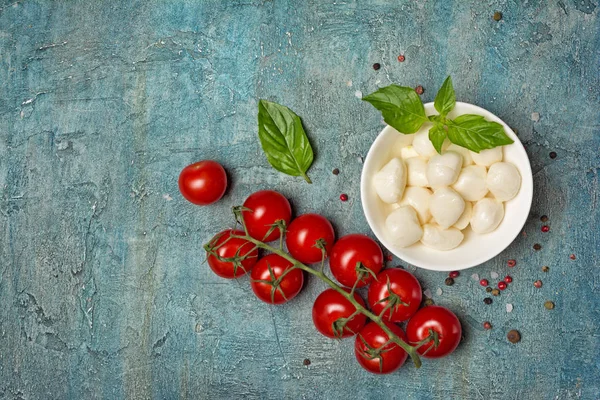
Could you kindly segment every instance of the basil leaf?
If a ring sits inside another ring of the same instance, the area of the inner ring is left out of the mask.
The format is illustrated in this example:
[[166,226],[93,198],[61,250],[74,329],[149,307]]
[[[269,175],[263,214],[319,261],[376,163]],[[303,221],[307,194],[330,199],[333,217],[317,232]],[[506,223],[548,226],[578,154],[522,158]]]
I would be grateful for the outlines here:
[[429,131],[429,139],[432,143],[434,147],[439,154],[442,154],[442,146],[444,141],[446,137],[446,132],[443,124],[435,124]]
[[381,111],[385,122],[400,132],[406,134],[412,134],[419,130],[423,123],[428,121],[425,112],[424,107],[418,95],[413,88],[395,85],[391,85],[386,87],[381,88],[375,92],[362,98],[362,100],[369,102],[377,109]]
[[448,136],[451,142],[475,152],[479,153],[481,150],[494,148],[503,145],[513,144],[513,140],[507,136],[502,125],[498,123],[485,120],[485,117],[478,115],[466,114],[458,117],[453,120],[447,120],[448,129]]
[[313,160],[313,151],[298,115],[285,106],[264,100],[260,100],[258,110],[258,133],[261,144],[268,161],[276,170],[292,176],[302,176],[308,183],[312,183],[306,174]]
[[454,91],[451,77],[448,76],[439,90],[435,98],[434,102],[434,106],[437,111],[444,117],[455,107],[456,101],[455,91]]

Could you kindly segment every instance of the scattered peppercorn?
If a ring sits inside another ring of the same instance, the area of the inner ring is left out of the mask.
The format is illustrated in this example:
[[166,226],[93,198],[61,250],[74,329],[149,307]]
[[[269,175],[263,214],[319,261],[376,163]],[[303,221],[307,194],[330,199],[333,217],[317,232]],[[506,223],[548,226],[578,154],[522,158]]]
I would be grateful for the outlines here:
[[547,273],[548,271],[549,273],[549,267],[547,266],[543,266],[542,269],[542,271]]
[[400,62],[404,62],[405,60],[405,56],[402,54],[398,56],[398,61]]
[[548,220],[548,216],[546,215],[542,215],[540,219],[542,223],[543,222],[547,222]]
[[512,259],[509,259],[507,263],[508,267],[512,268],[516,266],[516,260]]
[[429,306],[434,304],[434,303],[433,299],[429,298],[426,298],[424,302],[424,306]]
[[553,151],[549,153],[549,157],[552,159],[555,159],[557,157],[557,153]]
[[521,337],[520,333],[516,330],[511,330],[507,333],[507,337],[508,341],[514,344],[514,343],[518,343],[521,339]]
[[512,283],[513,280],[511,276],[507,275],[504,279],[504,282],[508,284],[508,283]]
[[341,194],[340,196],[340,200],[344,202],[346,202],[348,199],[348,195],[346,194]]
[[537,243],[533,245],[533,249],[537,251],[538,251],[543,247],[538,243]]
[[445,284],[448,286],[452,286],[454,283],[454,279],[450,277],[449,277],[445,279]]
[[507,283],[503,281],[499,281],[497,285],[499,290],[505,290],[507,287]]
[[452,271],[449,273],[449,277],[452,278],[457,278],[460,274],[460,272],[458,271]]
[[386,259],[389,263],[390,262],[393,260],[393,256],[390,254],[389,253],[386,257]]
[[551,310],[555,308],[555,304],[551,301],[547,301],[544,303],[544,307],[549,310]]
[[493,289],[492,288],[488,286],[487,288],[486,286],[486,292],[490,293],[490,291],[491,293]]
[[339,173],[340,172],[338,168],[334,168],[332,172],[334,175],[338,175]]
[[548,225],[544,225],[541,227],[541,231],[544,232],[544,233],[549,232],[550,229]]
[[481,279],[480,282],[479,282],[481,286],[485,286],[484,287],[489,285],[489,283],[487,279]]
[[493,20],[495,21],[499,21],[501,20],[503,16],[501,12],[497,11],[493,14]]
[[542,282],[541,280],[537,280],[534,282],[534,286],[537,288],[541,288],[542,286]]
[[303,364],[305,366],[307,366],[311,365],[311,361],[308,359],[304,359]]
[[572,260],[575,260],[576,258],[575,254],[572,254],[568,257]]
[[420,95],[422,95],[424,93],[424,89],[423,86],[419,85],[415,88],[416,93]]
[[377,71],[377,69],[378,71],[381,67],[380,63],[374,63],[373,65],[373,69]]
[[498,289],[494,289],[491,291],[492,295],[496,296],[500,295],[500,290]]
[[485,304],[489,305],[493,303],[491,302],[493,302],[491,298],[487,297],[488,298],[484,298],[484,300],[483,300]]
[[490,322],[489,321],[485,321],[483,324],[483,328],[486,330],[488,330],[492,329],[492,326]]

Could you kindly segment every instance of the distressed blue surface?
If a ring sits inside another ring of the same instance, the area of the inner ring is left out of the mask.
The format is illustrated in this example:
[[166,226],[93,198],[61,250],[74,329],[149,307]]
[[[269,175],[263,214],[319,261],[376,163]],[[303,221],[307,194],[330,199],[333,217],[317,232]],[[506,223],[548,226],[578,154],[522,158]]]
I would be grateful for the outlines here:
[[[600,32],[597,0],[509,1],[307,1],[57,2],[8,0],[0,8],[0,399],[62,398],[256,398],[539,399],[600,398],[600,297],[598,183],[600,139]],[[311,303],[324,286],[310,278],[303,292],[290,304],[271,308],[253,297],[246,278],[231,282],[216,278],[203,263],[201,244],[230,223],[229,208],[257,189],[274,188],[291,198],[296,213],[315,211],[330,217],[338,233],[369,232],[359,201],[360,162],[383,124],[378,113],[355,96],[391,83],[425,87],[424,101],[430,101],[448,73],[454,78],[458,99],[485,107],[515,128],[527,148],[534,172],[535,198],[524,235],[492,261],[463,273],[452,288],[443,285],[444,274],[418,270],[414,272],[436,301],[455,310],[463,322],[465,340],[452,357],[425,362],[419,371],[409,364],[393,375],[378,377],[362,371],[353,358],[352,341],[335,342],[316,334],[311,321]],[[281,102],[301,115],[317,156],[309,172],[314,184],[280,174],[267,165],[256,136],[256,110],[259,97]],[[183,201],[177,190],[177,175],[184,165],[203,158],[217,158],[226,168],[232,181],[226,197],[213,207],[200,208]],[[484,292],[469,275],[507,274],[506,260],[515,257],[514,282],[490,307],[482,303]],[[519,329],[523,340],[514,346],[504,338],[509,329]],[[550,233],[540,233],[541,214],[549,215]],[[557,307],[550,312],[543,307],[544,300],[553,300]],[[488,319],[495,329],[484,332],[479,326]],[[499,23],[490,18],[497,9],[505,15]],[[337,199],[342,191],[351,197],[346,204]],[[545,283],[540,290],[532,286],[537,278]],[[514,312],[506,314],[505,303],[514,304]],[[548,275],[539,271],[542,264],[551,267]],[[395,59],[401,52],[407,57],[403,64]],[[533,252],[532,244],[542,243],[542,250]],[[339,177],[329,171],[340,167]],[[380,61],[379,72],[370,66]]]

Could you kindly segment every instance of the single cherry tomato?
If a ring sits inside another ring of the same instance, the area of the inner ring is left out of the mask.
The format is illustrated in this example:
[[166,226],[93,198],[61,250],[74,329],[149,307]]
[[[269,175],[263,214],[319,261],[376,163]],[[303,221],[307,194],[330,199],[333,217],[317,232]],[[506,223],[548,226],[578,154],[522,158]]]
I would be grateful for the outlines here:
[[[354,305],[340,293],[330,288],[322,292],[315,301],[312,311],[312,316],[315,327],[322,334],[330,338],[343,338],[353,336],[363,328],[366,322],[366,316],[360,312],[347,321],[343,321],[351,316],[357,310]],[[353,297],[360,305],[364,307],[365,303],[357,293],[353,293]],[[344,291],[350,293],[349,289]]]
[[267,235],[268,232],[277,221],[284,221],[287,227],[291,219],[291,207],[289,201],[281,194],[275,191],[269,190],[263,190],[251,194],[246,200],[243,205],[242,215],[250,236],[257,240],[265,242],[269,242],[280,238],[280,231],[277,227]]
[[205,160],[187,166],[181,171],[178,182],[180,191],[187,200],[197,205],[209,205],[219,200],[223,195],[227,186],[227,176],[222,166],[215,161],[209,160]]
[[369,288],[368,295],[368,302],[373,312],[378,315],[385,311],[382,317],[387,320],[393,322],[400,322],[408,319],[417,312],[422,299],[422,292],[421,287],[418,281],[410,272],[397,268],[383,270],[378,274],[376,279]]
[[[244,235],[243,231],[225,230],[214,237],[207,246],[207,258],[208,264],[215,274],[223,278],[232,279],[240,277],[251,270],[258,261],[258,251],[252,243],[240,238],[231,237],[230,234],[240,235]],[[218,259],[216,255],[222,258],[228,259],[227,261]]]
[[383,253],[380,247],[373,239],[361,234],[350,234],[339,239],[334,245],[331,252],[329,264],[333,275],[343,286],[352,287],[358,279],[359,281],[355,287],[362,287],[369,284],[383,267]]
[[[394,343],[388,343],[389,337],[380,326],[374,322],[370,322],[360,331],[355,340],[355,355],[360,365],[367,371],[377,374],[386,374],[394,372],[402,366],[406,360],[408,356],[404,349]],[[397,336],[404,341],[406,341],[406,336],[403,330],[396,325],[388,322],[384,322],[387,327]]]
[[[438,358],[443,357],[453,352],[461,341],[462,329],[460,322],[454,313],[444,307],[432,305],[421,309],[410,319],[406,327],[406,331],[409,342],[413,346],[425,340],[425,343],[417,349],[417,352],[425,358]],[[435,345],[436,339],[437,335],[437,346]]]
[[297,260],[305,264],[316,263],[322,261],[322,251],[319,245],[325,246],[326,256],[330,253],[335,241],[335,234],[331,223],[325,218],[317,214],[308,213],[300,216],[293,220],[289,226],[286,236],[286,243],[289,253]]
[[[269,254],[259,260],[252,270],[251,275],[251,286],[253,291],[258,298],[266,303],[275,304],[282,304],[294,298],[301,291],[304,281],[304,275],[302,270],[296,268],[291,271],[286,273],[294,265],[284,258],[276,254]],[[275,284],[284,273],[283,278],[276,284]]]

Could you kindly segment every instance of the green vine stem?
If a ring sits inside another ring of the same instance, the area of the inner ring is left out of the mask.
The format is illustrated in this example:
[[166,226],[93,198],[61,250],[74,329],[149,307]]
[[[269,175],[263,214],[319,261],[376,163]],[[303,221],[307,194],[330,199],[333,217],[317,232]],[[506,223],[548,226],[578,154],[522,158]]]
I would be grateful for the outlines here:
[[416,349],[420,346],[413,347],[398,337],[386,326],[381,317],[374,314],[354,299],[353,293],[349,293],[329,278],[324,272],[316,270],[298,261],[279,248],[273,247],[261,241],[255,239],[248,235],[243,219],[239,220],[244,228],[245,236],[231,234],[231,237],[240,238],[252,243],[257,247],[280,256],[293,264],[293,268],[287,269],[287,273],[296,267],[310,274],[315,276],[346,298],[355,307],[357,311],[361,313],[374,322],[388,335],[389,341],[396,344],[406,351],[411,358],[414,364],[418,369],[421,365],[421,361]]

